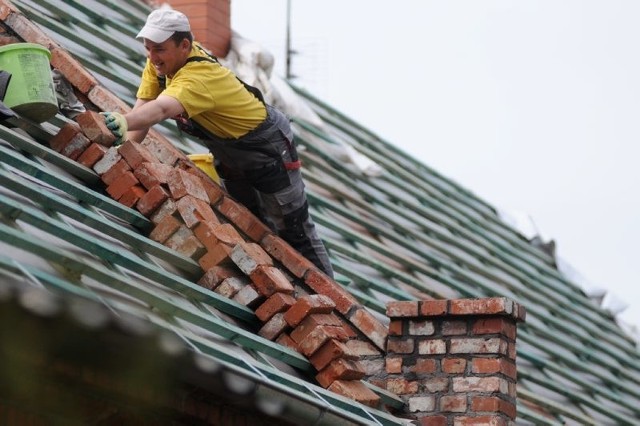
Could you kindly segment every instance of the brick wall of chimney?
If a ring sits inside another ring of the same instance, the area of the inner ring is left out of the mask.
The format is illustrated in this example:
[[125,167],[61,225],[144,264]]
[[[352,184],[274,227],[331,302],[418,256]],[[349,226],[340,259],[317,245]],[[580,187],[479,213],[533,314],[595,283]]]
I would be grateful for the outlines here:
[[489,425],[502,426],[513,425],[516,417],[516,323],[525,319],[525,309],[507,298],[488,298],[484,299],[470,299],[394,302],[387,305],[387,313],[390,320],[386,360],[386,389],[397,394],[405,401],[404,416],[418,420],[421,425],[443,426],[450,425]]
[[167,0],[166,2],[173,8],[184,13],[188,16],[191,25],[194,38],[215,55],[221,57],[225,57],[229,50],[231,38],[230,0]]

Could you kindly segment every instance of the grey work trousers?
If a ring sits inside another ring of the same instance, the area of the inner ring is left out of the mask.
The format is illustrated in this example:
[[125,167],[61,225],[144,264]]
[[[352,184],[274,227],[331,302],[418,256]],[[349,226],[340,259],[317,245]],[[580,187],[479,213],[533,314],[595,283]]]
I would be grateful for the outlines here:
[[206,143],[216,159],[216,168],[223,186],[230,195],[249,209],[283,239],[329,276],[333,278],[333,270],[325,247],[318,235],[314,224],[309,214],[305,187],[299,168],[291,167],[298,159],[289,120],[278,109],[268,106],[268,115],[263,123],[247,135],[232,141],[221,139],[209,139]]

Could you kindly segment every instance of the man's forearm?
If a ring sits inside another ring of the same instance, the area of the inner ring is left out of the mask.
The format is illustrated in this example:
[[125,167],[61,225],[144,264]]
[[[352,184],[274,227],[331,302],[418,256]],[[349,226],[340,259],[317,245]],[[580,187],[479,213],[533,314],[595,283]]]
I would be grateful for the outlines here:
[[124,115],[127,121],[129,131],[142,131],[146,132],[150,127],[168,118],[178,114],[184,111],[178,101],[172,98],[166,96],[162,96],[155,100],[146,102],[139,105],[137,103],[132,111]]

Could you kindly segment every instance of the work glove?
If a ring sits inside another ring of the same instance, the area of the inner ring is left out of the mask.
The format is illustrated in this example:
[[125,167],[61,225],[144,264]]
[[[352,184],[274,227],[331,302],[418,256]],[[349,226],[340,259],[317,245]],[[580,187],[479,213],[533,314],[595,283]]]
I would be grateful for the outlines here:
[[101,112],[100,114],[104,116],[105,123],[107,127],[111,132],[117,138],[115,142],[114,141],[114,146],[119,146],[125,141],[128,128],[127,122],[124,116],[117,112]]

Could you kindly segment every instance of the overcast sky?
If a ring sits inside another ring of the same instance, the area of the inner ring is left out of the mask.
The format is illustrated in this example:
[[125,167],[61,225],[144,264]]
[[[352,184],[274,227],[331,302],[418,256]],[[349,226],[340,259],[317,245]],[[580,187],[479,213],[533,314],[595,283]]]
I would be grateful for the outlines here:
[[[394,2],[375,0],[291,0],[292,48],[299,52],[293,59],[292,73],[300,76],[295,82],[384,138],[497,207],[533,221],[543,237],[556,239],[559,255],[597,287],[607,288],[629,305],[620,318],[640,326],[640,285],[639,281],[640,201],[640,2],[633,0],[449,0],[445,1],[401,0]],[[276,56],[275,74],[284,76],[287,0],[232,0],[232,27],[243,36],[261,43]]]

